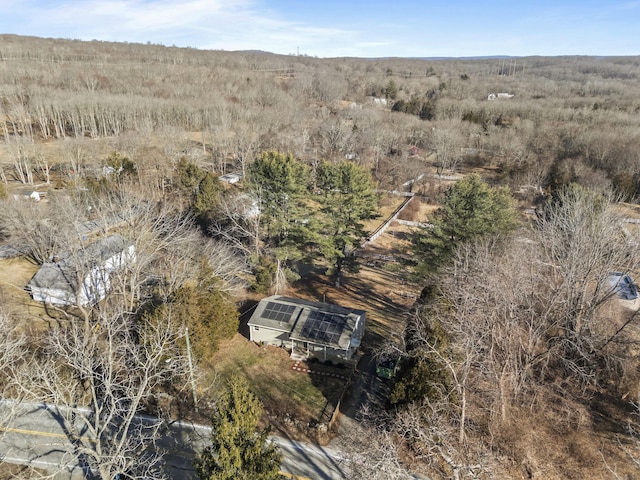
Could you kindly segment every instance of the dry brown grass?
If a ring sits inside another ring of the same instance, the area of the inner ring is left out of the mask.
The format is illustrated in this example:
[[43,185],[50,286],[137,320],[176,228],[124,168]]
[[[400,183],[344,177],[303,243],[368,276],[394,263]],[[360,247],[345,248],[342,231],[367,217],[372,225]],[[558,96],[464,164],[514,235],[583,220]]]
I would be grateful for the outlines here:
[[294,438],[321,441],[323,436],[308,426],[320,420],[326,422],[326,416],[331,414],[335,405],[346,385],[346,380],[336,378],[299,372],[292,370],[294,362],[284,349],[271,346],[259,346],[237,333],[230,341],[223,343],[218,351],[211,357],[203,361],[202,368],[205,378],[201,385],[209,390],[202,392],[206,396],[214,396],[217,390],[224,385],[226,379],[233,375],[240,375],[248,380],[252,390],[263,403],[269,424],[276,429],[279,434]]
[[17,320],[29,321],[30,326],[39,325],[45,328],[48,316],[42,304],[38,302],[33,301],[25,288],[30,280],[40,267],[23,258],[0,259],[0,292],[2,296],[3,307],[7,313]]
[[373,219],[368,220],[364,222],[364,227],[365,231],[372,232],[374,231],[386,221],[389,217],[404,201],[404,197],[395,195],[385,194],[381,199],[379,211],[379,216]]
[[47,472],[40,469],[35,469],[27,466],[4,463],[0,463],[0,480],[35,478],[46,478]]

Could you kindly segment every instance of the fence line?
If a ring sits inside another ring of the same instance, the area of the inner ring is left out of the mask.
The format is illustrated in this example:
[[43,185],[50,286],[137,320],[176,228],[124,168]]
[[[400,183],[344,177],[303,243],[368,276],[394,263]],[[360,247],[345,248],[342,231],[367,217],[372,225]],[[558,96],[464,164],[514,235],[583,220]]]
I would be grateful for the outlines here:
[[[401,205],[396,209],[386,222],[376,229],[370,237],[368,237],[366,241],[361,244],[360,248],[364,248],[368,245],[372,243],[383,234],[393,221],[397,220],[397,217],[406,206],[413,197],[414,195],[410,193],[405,199]],[[402,194],[402,191],[397,193]]]

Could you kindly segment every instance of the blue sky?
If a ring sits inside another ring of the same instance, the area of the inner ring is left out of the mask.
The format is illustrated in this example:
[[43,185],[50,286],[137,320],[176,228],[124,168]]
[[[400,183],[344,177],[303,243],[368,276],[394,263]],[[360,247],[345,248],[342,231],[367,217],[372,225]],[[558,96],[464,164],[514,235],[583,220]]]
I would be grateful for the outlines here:
[[640,0],[593,1],[589,0],[486,1],[456,0],[443,1],[417,0],[383,1],[379,0],[21,0],[0,0],[0,32],[45,37],[144,43],[148,42],[203,49],[262,50],[285,54],[298,53],[321,57],[355,56],[360,57],[408,57],[514,55],[640,55]]

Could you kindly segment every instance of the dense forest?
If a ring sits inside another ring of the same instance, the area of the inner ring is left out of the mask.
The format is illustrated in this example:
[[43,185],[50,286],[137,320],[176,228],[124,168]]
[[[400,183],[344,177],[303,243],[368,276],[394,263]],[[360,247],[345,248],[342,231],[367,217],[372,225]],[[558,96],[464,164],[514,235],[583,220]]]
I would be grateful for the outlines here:
[[[253,294],[284,293],[304,276],[305,266],[316,265],[338,290],[347,274],[359,271],[356,251],[369,234],[363,224],[376,217],[387,192],[402,190],[434,208],[428,218],[414,214],[408,254],[399,268],[422,293],[404,317],[407,325],[397,336],[365,347],[376,358],[395,356],[399,369],[385,406],[361,414],[362,433],[345,438],[344,447],[354,478],[408,478],[409,470],[440,478],[635,478],[640,463],[637,304],[623,303],[610,283],[611,274],[639,275],[633,216],[640,196],[640,57],[545,57],[468,59],[334,58],[202,50],[151,45],[48,39],[0,35],[0,236],[34,267],[48,263],[62,250],[74,248],[78,279],[84,277],[87,222],[96,223],[89,237],[118,232],[135,245],[136,263],[112,281],[110,295],[96,304],[47,309],[38,316],[56,320],[46,328],[25,327],[21,322],[32,317],[9,305],[14,297],[3,285],[2,328],[8,333],[0,346],[0,394],[14,398],[91,406],[101,410],[89,426],[97,431],[142,411],[168,415],[197,402],[192,360],[201,364],[200,382],[208,381],[207,358],[239,330],[237,305]],[[88,465],[103,479],[139,466],[138,479],[157,474],[155,453],[114,439],[110,430],[87,453]],[[26,191],[39,191],[47,202],[24,201]],[[220,180],[225,174],[236,174],[240,187]],[[139,432],[140,445],[158,432]],[[194,359],[184,353],[191,339]]]
[[[259,152],[273,150],[289,152],[306,163],[355,155],[372,169],[383,188],[412,178],[416,160],[406,158],[410,145],[434,154],[445,170],[465,165],[494,165],[503,179],[513,185],[528,184],[556,186],[576,181],[601,189],[611,184],[629,200],[636,196],[638,88],[639,59],[575,57],[429,61],[402,59],[322,59],[251,52],[204,51],[157,46],[45,40],[3,35],[0,55],[2,62],[2,136],[11,154],[6,160],[36,162],[45,142],[65,138],[65,152],[91,150],[89,139],[110,138],[114,148],[140,164],[140,172],[149,177],[145,187],[158,188],[185,151],[184,133],[195,132],[203,154],[195,158],[217,173],[243,169]],[[512,93],[513,98],[488,101],[489,93]],[[144,164],[152,155],[154,172]]]

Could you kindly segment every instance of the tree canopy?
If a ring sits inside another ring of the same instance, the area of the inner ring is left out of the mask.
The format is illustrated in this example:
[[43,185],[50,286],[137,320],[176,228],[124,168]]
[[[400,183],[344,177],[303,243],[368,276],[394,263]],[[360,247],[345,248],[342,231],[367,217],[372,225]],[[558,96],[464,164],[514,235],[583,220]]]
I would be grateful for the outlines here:
[[323,217],[319,231],[320,235],[319,239],[323,256],[332,265],[330,270],[338,282],[343,266],[350,267],[353,262],[349,262],[350,258],[349,253],[366,235],[362,221],[377,215],[379,197],[376,191],[374,183],[368,171],[352,162],[345,161],[338,164],[323,162],[317,170],[317,185],[321,192],[319,200]]
[[516,215],[512,198],[507,188],[493,188],[476,175],[472,174],[457,182],[445,192],[440,209],[435,212],[431,228],[423,228],[414,235],[412,240],[422,268],[427,271],[434,271],[447,260],[458,245],[476,238],[506,233],[516,228]]
[[167,302],[154,309],[146,318],[154,324],[159,324],[164,317],[171,316],[178,322],[182,332],[186,326],[192,334],[192,344],[194,353],[197,358],[202,358],[215,351],[220,341],[231,338],[238,331],[239,323],[239,315],[236,307],[229,295],[221,290],[219,282],[211,267],[206,261],[202,259],[197,277],[186,282],[172,292]]
[[281,478],[279,471],[281,459],[277,446],[267,441],[269,429],[259,430],[258,424],[262,411],[261,403],[250,390],[246,380],[241,377],[235,376],[229,379],[226,389],[218,401],[212,419],[211,445],[205,448],[198,460],[196,466],[197,477],[202,480],[276,480]]
[[250,181],[254,195],[260,200],[260,206],[267,228],[267,241],[271,241],[276,245],[286,237],[289,231],[290,224],[294,219],[300,197],[306,193],[309,176],[308,167],[290,154],[284,154],[274,151],[264,153],[250,166]]
[[324,161],[317,167],[315,174],[315,188],[312,188],[310,169],[294,157],[276,152],[266,152],[250,168],[252,189],[255,197],[259,198],[266,231],[263,237],[265,243],[272,249],[271,254],[276,257],[275,263],[280,271],[279,263],[302,258],[324,257],[330,265],[330,272],[338,279],[343,268],[351,266],[349,253],[366,235],[362,221],[375,215],[378,208],[378,195],[370,171],[348,160],[335,164]]
[[199,183],[197,190],[193,197],[192,210],[201,225],[207,228],[219,203],[222,188],[219,180],[216,175],[211,172],[207,172]]

